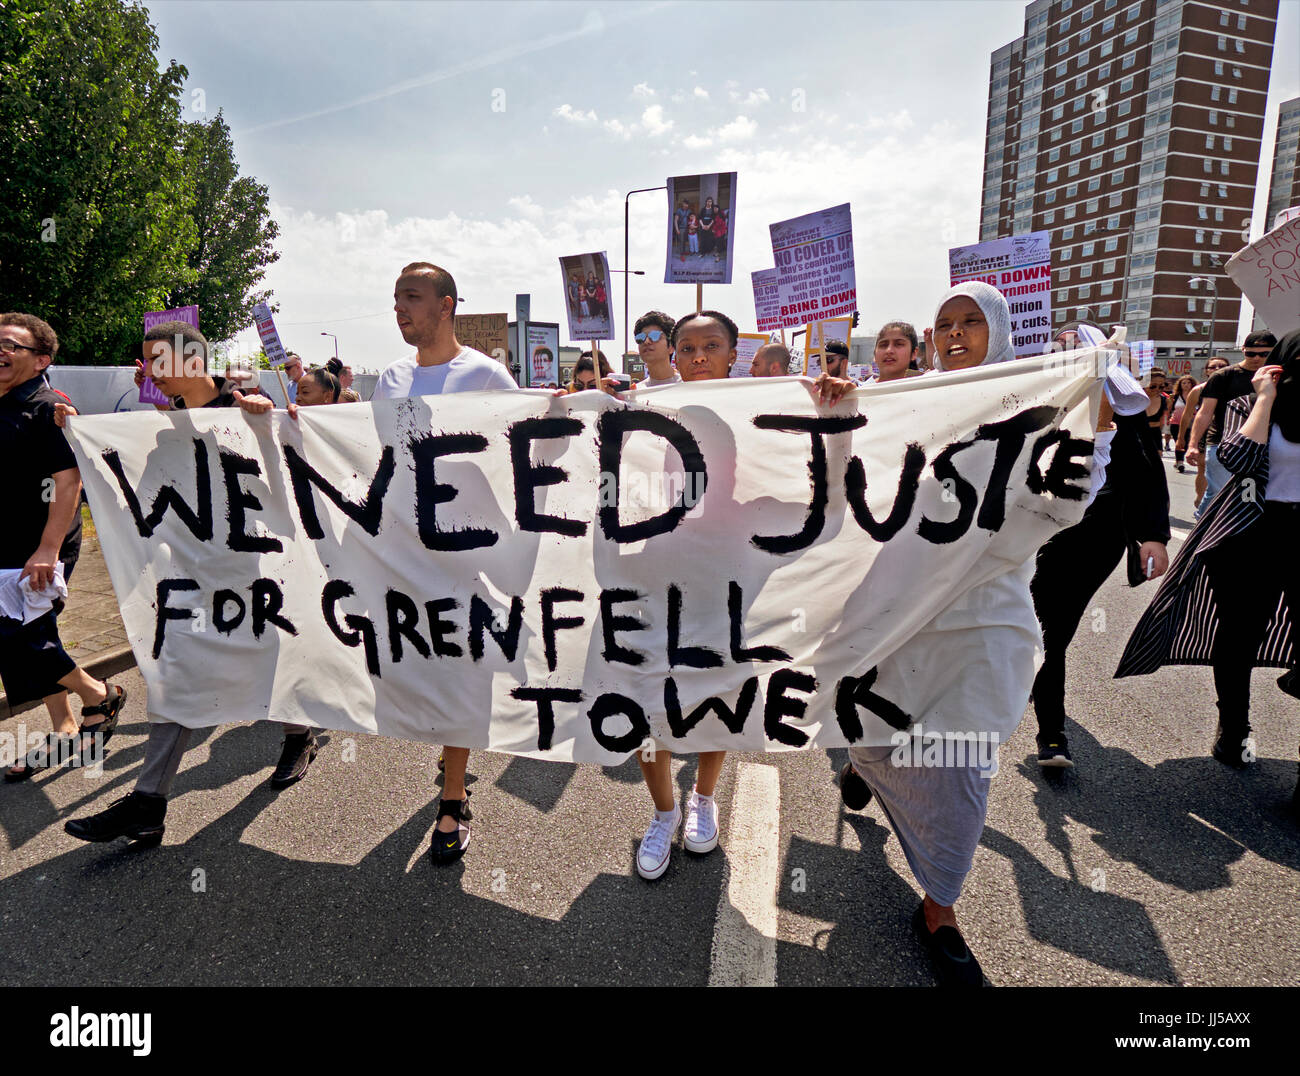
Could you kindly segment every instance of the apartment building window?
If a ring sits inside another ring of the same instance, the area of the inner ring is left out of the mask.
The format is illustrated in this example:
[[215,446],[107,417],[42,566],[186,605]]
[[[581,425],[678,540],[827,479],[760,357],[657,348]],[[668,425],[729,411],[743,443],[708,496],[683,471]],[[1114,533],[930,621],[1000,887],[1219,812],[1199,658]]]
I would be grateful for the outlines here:
[[1045,204],[1050,204],[1055,202],[1056,198],[1056,191],[1046,191],[1043,196]]
[[1053,185],[1058,181],[1059,169],[1052,169],[1047,172],[1046,182],[1050,185]]
[[1070,129],[1071,133],[1079,133],[1083,128],[1084,124],[1082,119],[1076,119],[1071,122]]
[[1100,81],[1104,81],[1110,79],[1112,66],[1110,63],[1106,63],[1098,69],[1098,76]]
[[1108,208],[1114,208],[1121,205],[1123,196],[1119,193],[1112,193],[1108,199]]
[[1125,18],[1126,23],[1134,21],[1141,16],[1141,4],[1134,4],[1126,11]]
[[[1105,240],[1103,250],[1108,253],[1116,251],[1118,244],[1118,237],[1110,237]],[[1113,271],[1113,261],[1106,264],[1111,267],[1104,270],[1108,273]]]
[[1064,106],[1057,106],[1052,109],[1051,117],[1052,121],[1059,121],[1063,119],[1064,110]]
[[1053,99],[1058,100],[1063,97],[1066,91],[1066,85],[1059,85],[1053,88]]
[[1211,244],[1216,246],[1220,245],[1222,236],[1220,231],[1213,231],[1211,238]]
[[1114,50],[1114,39],[1103,42],[1100,46],[1098,52],[1100,58],[1104,58],[1111,55]]
[[1114,148],[1112,152],[1112,159],[1113,163],[1118,163],[1126,159],[1129,146],[1125,145]]
[[1118,125],[1115,132],[1116,136],[1116,139],[1121,141],[1127,138],[1129,133],[1129,124],[1125,122]]
[[1130,52],[1121,59],[1121,70],[1127,70],[1135,65],[1137,56],[1137,52]]
[[1074,235],[1075,229],[1072,225],[1063,228],[1061,232],[1061,238],[1063,241],[1072,239]]
[[1066,197],[1071,199],[1076,197],[1078,193],[1078,184],[1069,184],[1066,189]]
[[1082,112],[1086,106],[1087,101],[1085,97],[1080,97],[1073,100],[1072,112],[1076,114]]
[[1095,249],[1095,243],[1091,242],[1082,244],[1081,256],[1087,258],[1093,256]]
[[1112,215],[1107,218],[1107,228],[1110,230],[1116,230],[1119,226],[1119,215]]
[[1229,24],[1230,14],[1226,11],[1220,12],[1219,25],[1227,28]]
[[1056,127],[1051,132],[1050,137],[1050,141],[1055,142],[1061,140],[1063,127]]
[[1115,273],[1117,266],[1117,259],[1111,259],[1103,262],[1103,273],[1108,275]]
[[1231,73],[1233,78],[1238,79],[1242,78],[1242,73],[1241,68],[1235,66],[1231,68]]
[[1085,211],[1090,214],[1097,212],[1099,207],[1098,199],[1091,199],[1087,201]]
[[1087,278],[1091,277],[1093,268],[1092,264],[1084,264],[1079,267],[1079,274],[1081,278]]
[[1233,148],[1233,140],[1231,136],[1224,136],[1222,140],[1223,148],[1225,152],[1231,152]]
[[1205,229],[1195,229],[1195,242],[1199,245],[1205,242]]
[[1202,205],[1197,207],[1197,211],[1198,219],[1203,220],[1208,220],[1208,211],[1206,206]]
[[1236,88],[1228,88],[1228,103],[1233,104],[1237,103],[1237,98],[1238,92]]
[[[1057,79],[1063,78],[1068,74],[1068,62],[1057,63],[1054,69],[1054,73]],[[1216,67],[1222,68],[1222,64],[1216,63]],[[1059,48],[1065,48],[1064,42]],[[1222,74],[1221,70],[1216,73]]]
[[1224,209],[1221,207],[1215,207],[1214,212],[1214,218],[1216,222],[1222,223],[1224,220]]
[[1220,184],[1217,189],[1218,195],[1221,198],[1226,198],[1228,195],[1227,186]]
[[1212,101],[1217,102],[1220,100],[1221,91],[1221,87],[1215,84],[1211,89],[1210,97]]
[[1070,279],[1072,270],[1067,267],[1059,270],[1058,278],[1061,282],[1065,282]]
[[1116,23],[1115,17],[1112,17],[1105,19],[1102,25],[1102,32],[1105,34],[1109,34],[1114,30]]
[[1229,161],[1224,160],[1220,162],[1220,171],[1223,176],[1227,176],[1229,173]]
[[1054,222],[1055,216],[1055,210],[1044,213],[1042,218],[1044,226],[1049,226]]
[[1079,35],[1079,44],[1081,45],[1089,43],[1091,39],[1092,31],[1090,27],[1081,31]]
[[1111,173],[1111,186],[1121,185],[1125,174],[1124,170],[1117,170]]
[[1234,42],[1235,51],[1239,53],[1244,53],[1245,49],[1244,46],[1244,42],[1240,39],[1235,39]]
[[1203,169],[1205,173],[1212,173],[1213,169],[1213,163],[1210,159],[1206,158],[1203,161]]
[[1078,299],[1083,300],[1090,297],[1091,289],[1091,285],[1082,285],[1077,288]]
[[1120,89],[1121,94],[1127,94],[1133,89],[1134,83],[1134,76],[1129,76],[1121,80]]
[[1070,144],[1069,151],[1072,156],[1076,155],[1081,151],[1082,145],[1081,140],[1075,140]]
[[1235,128],[1235,117],[1229,114],[1225,116],[1224,121],[1226,127],[1231,128]]
[[1219,115],[1216,110],[1210,110],[1208,113],[1208,118],[1210,125],[1216,126],[1218,125]]
[[1071,162],[1067,168],[1067,177],[1074,177],[1078,175],[1080,170],[1080,166],[1079,162]]
[[1227,38],[1223,35],[1218,35],[1216,39],[1216,47],[1218,51],[1227,51]]
[[1049,150],[1047,157],[1048,164],[1058,161],[1060,157],[1060,151],[1057,147]]
[[1237,30],[1243,30],[1246,28],[1247,16],[1243,13],[1239,13],[1237,16]]
[[1200,187],[1199,197],[1205,198],[1209,196],[1209,183],[1202,183]]
[[1124,45],[1132,45],[1137,40],[1138,34],[1138,30],[1134,28],[1126,32],[1123,38]]
[[1132,103],[1131,99],[1127,99],[1118,103],[1117,110],[1117,116],[1127,116],[1131,111],[1132,107]]
[[1206,144],[1205,148],[1211,151],[1214,147],[1215,141],[1215,136],[1211,133],[1206,135]]
[[1086,189],[1090,192],[1097,191],[1101,185],[1101,181],[1100,177],[1093,177],[1089,179]]
[[1067,301],[1068,293],[1068,289],[1066,290],[1059,290],[1056,294],[1058,304],[1063,304]]
[[1077,214],[1077,206],[1066,206],[1063,211],[1063,219],[1069,220],[1074,218]]
[[1090,235],[1097,231],[1097,225],[1095,221],[1084,222],[1083,229],[1083,235]]
[[1222,61],[1216,60],[1214,63],[1214,74],[1221,77],[1224,73],[1224,65]]
[[1073,248],[1068,246],[1061,249],[1059,253],[1059,260],[1063,261],[1067,261],[1071,259],[1073,252]]
[[1099,148],[1105,143],[1105,133],[1097,133],[1092,136],[1091,143],[1091,148]]

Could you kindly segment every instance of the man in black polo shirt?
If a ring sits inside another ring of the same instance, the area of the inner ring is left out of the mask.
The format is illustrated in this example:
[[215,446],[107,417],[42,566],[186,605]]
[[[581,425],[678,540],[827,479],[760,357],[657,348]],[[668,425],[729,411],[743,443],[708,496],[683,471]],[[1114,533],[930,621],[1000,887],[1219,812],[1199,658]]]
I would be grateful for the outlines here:
[[[56,332],[42,319],[24,313],[0,313],[0,491],[0,504],[6,516],[0,531],[0,570],[20,570],[32,591],[43,591],[55,581],[61,563],[65,583],[80,550],[80,480],[73,451],[54,423],[55,406],[63,401],[46,383],[42,374],[58,350]],[[49,739],[6,773],[6,780],[19,780],[81,751],[85,763],[102,757],[102,746],[113,733],[126,696],[123,689],[95,679],[78,667],[62,647],[56,624],[63,602],[57,598],[49,611],[25,623],[20,617],[0,615],[0,674],[10,706],[43,698],[50,712],[54,731]],[[67,697],[70,690],[83,700],[81,732],[94,738],[76,743],[68,740],[79,732]]]
[[1201,437],[1206,437],[1206,490],[1193,514],[1198,521],[1202,513],[1229,478],[1226,468],[1217,460],[1217,447],[1222,435],[1224,419],[1228,403],[1237,397],[1254,395],[1253,375],[1264,363],[1277,341],[1272,332],[1250,332],[1242,346],[1243,360],[1211,376],[1200,393],[1200,401],[1188,440],[1187,463],[1199,466]]

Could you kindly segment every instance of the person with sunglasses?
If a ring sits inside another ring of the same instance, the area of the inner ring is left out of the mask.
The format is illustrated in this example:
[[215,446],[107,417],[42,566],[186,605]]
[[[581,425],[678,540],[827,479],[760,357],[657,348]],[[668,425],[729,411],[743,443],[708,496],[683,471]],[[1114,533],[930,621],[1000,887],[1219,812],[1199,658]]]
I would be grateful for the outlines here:
[[673,350],[670,342],[675,320],[664,311],[652,310],[640,316],[635,322],[634,337],[640,358],[646,368],[646,378],[634,384],[632,388],[651,387],[676,383],[682,380],[673,363]]
[[1221,440],[1227,407],[1231,400],[1254,394],[1253,375],[1264,363],[1277,341],[1273,333],[1262,331],[1248,334],[1242,348],[1243,358],[1241,362],[1217,373],[1208,380],[1202,392],[1191,431],[1186,461],[1198,465],[1201,457],[1200,436],[1206,435],[1206,489],[1194,512],[1194,519],[1198,520],[1208,505],[1230,478],[1228,471],[1218,462],[1217,447]]
[[[1175,444],[1177,457],[1181,452],[1185,459],[1194,419],[1198,409],[1201,394],[1210,377],[1229,366],[1227,360],[1219,356],[1215,356],[1207,361],[1205,372],[1206,380],[1196,384],[1188,394],[1185,402],[1184,413]],[[1197,459],[1189,460],[1197,469],[1195,480],[1195,495],[1194,506],[1199,506],[1205,493],[1206,485],[1206,463],[1204,451],[1204,433],[1198,443],[1202,450]]]

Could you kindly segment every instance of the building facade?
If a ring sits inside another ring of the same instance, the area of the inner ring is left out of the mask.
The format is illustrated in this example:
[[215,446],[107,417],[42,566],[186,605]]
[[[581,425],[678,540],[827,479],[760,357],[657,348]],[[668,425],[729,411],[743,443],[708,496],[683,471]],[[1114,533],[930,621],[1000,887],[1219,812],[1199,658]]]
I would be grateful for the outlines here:
[[1290,207],[1300,206],[1300,173],[1297,169],[1297,148],[1300,141],[1300,97],[1281,103],[1279,110],[1264,230],[1272,229],[1279,213]]
[[992,53],[980,233],[981,240],[1035,231],[1051,232],[1053,324],[1079,319],[1128,326],[1129,339],[1153,339],[1158,360],[1187,357],[1234,340],[1242,296],[1223,271],[1228,258],[1249,240],[1279,0],[1225,0],[1217,5],[1191,0],[1036,0],[1026,8],[1025,35]]

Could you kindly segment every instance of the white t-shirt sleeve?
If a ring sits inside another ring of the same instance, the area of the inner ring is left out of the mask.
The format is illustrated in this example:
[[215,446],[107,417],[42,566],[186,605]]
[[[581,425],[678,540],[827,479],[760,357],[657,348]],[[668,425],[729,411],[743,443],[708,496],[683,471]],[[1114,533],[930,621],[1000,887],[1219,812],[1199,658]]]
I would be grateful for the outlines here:
[[484,379],[483,390],[516,390],[518,386],[507,368],[494,360],[489,360],[492,364]]

